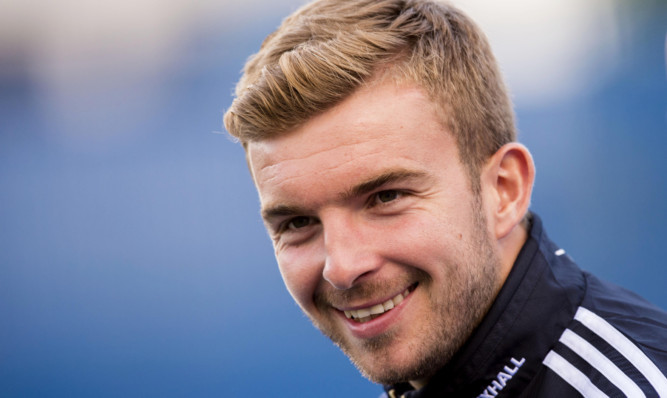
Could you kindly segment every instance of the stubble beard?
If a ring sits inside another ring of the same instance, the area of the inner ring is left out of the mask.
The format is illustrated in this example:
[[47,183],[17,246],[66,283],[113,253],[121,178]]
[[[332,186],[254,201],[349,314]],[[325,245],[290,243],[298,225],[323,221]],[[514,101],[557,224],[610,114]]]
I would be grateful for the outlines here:
[[[363,376],[374,382],[389,385],[413,380],[428,379],[448,363],[470,336],[488,310],[500,289],[499,276],[500,262],[493,249],[479,198],[473,202],[474,226],[474,235],[469,243],[464,257],[459,264],[446,264],[449,285],[443,296],[435,297],[429,293],[428,299],[433,315],[433,322],[416,326],[421,329],[415,335],[423,337],[417,341],[398,341],[395,331],[389,331],[373,338],[366,339],[359,345],[355,346],[347,340],[341,331],[332,325],[325,325],[310,317],[315,326],[328,337],[347,355]],[[412,353],[412,359],[401,364],[385,363],[395,344],[408,344],[406,352]],[[417,269],[420,274],[420,288],[425,288],[433,282],[429,275]],[[378,285],[368,289],[379,289]],[[373,363],[369,363],[368,356]]]

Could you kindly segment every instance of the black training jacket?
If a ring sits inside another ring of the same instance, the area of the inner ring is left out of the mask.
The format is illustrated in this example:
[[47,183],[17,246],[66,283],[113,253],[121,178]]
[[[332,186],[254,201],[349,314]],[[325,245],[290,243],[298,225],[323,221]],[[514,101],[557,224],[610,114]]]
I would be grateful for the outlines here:
[[472,336],[445,368],[441,369],[423,389],[415,391],[407,384],[386,387],[384,397],[424,398],[429,397],[557,397],[667,397],[667,314],[633,293],[603,281],[581,270],[565,252],[548,239],[539,217],[533,215],[530,235],[492,307]]

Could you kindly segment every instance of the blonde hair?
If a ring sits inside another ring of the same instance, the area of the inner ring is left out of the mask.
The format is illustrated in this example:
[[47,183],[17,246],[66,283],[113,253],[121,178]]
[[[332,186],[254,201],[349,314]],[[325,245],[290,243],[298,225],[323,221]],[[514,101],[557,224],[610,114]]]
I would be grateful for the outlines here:
[[455,137],[460,156],[476,186],[475,180],[484,161],[503,145],[516,139],[512,106],[494,57],[483,33],[465,14],[450,5],[428,0],[318,0],[303,7],[284,20],[281,26],[265,39],[258,53],[252,56],[245,65],[244,73],[236,88],[236,98],[224,118],[225,127],[247,147],[247,143],[268,138],[293,129],[310,118],[334,106],[382,70],[390,70],[394,77],[421,86],[442,110],[443,121]]

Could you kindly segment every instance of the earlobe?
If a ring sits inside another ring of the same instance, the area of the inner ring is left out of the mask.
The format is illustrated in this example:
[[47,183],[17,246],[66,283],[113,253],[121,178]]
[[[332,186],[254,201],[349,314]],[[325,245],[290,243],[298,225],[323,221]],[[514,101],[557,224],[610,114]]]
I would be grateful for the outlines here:
[[489,173],[485,177],[490,184],[492,206],[489,210],[493,219],[493,229],[496,239],[503,239],[521,222],[529,207],[535,173],[535,169],[531,154],[526,147],[518,143],[514,142],[503,146],[494,154],[487,165],[485,173]]

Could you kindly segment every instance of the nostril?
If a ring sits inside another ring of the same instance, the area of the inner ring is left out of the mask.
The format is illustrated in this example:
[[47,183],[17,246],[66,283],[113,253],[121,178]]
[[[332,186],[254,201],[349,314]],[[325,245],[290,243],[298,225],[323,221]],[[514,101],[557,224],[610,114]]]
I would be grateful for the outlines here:
[[358,281],[362,280],[366,277],[372,275],[374,272],[374,270],[371,270],[367,271],[358,276],[353,282],[354,283],[358,282]]
[[377,267],[367,258],[363,261],[358,260],[356,261],[352,260],[343,262],[341,259],[328,258],[325,263],[323,274],[323,278],[336,288],[342,290],[349,289],[360,281],[370,277],[375,271]]

